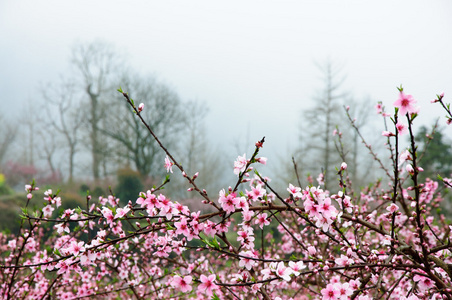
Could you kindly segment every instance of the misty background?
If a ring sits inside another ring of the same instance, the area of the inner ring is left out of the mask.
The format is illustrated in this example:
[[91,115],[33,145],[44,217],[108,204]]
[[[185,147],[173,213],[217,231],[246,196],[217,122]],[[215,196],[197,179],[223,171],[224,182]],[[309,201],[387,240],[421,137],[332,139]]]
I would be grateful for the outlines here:
[[[93,44],[114,55],[109,64],[111,75],[101,100],[110,113],[125,101],[114,91],[121,85],[137,102],[153,93],[146,93],[146,84],[152,82],[176,99],[177,111],[162,120],[163,124],[172,124],[174,133],[168,135],[169,149],[179,155],[180,160],[191,165],[190,171],[209,174],[204,184],[211,185],[213,193],[234,183],[233,160],[245,152],[250,156],[255,142],[265,136],[266,142],[260,154],[269,158],[264,174],[293,181],[291,156],[299,157],[304,176],[307,171],[320,172],[322,167],[303,166],[313,160],[322,165],[323,149],[315,148],[325,140],[319,132],[332,132],[320,116],[329,74],[336,85],[331,126],[339,125],[356,144],[356,139],[349,129],[342,105],[350,105],[352,115],[362,122],[363,132],[370,134],[369,142],[377,148],[386,141],[379,135],[383,125],[373,106],[380,100],[392,113],[392,104],[398,97],[397,86],[403,85],[406,92],[414,96],[421,108],[417,124],[430,127],[436,118],[445,116],[439,105],[429,103],[439,92],[446,92],[445,102],[451,102],[450,89],[452,82],[452,1],[230,1],[222,3],[207,1],[176,2],[140,1],[78,1],[73,3],[58,1],[0,1],[0,58],[0,109],[4,141],[8,125],[16,131],[0,164],[31,165],[48,174],[51,163],[63,181],[69,179],[68,145],[49,121],[61,122],[62,111],[58,111],[58,103],[67,103],[68,90],[60,89],[70,84],[73,96],[70,109],[86,117],[90,114],[86,79],[74,59]],[[120,169],[128,176],[140,170],[118,137],[111,139],[116,131],[130,136],[125,127],[134,116],[117,111],[105,119],[102,146],[110,156],[99,179],[110,177],[117,181]],[[93,160],[89,124],[85,119],[77,137],[80,141],[74,154],[74,176],[80,184],[91,181]],[[155,183],[152,178],[164,176],[163,161],[164,156],[161,152],[152,161],[153,167],[140,176],[143,185]],[[351,155],[356,163],[354,170],[369,170],[373,162],[364,161],[366,149],[357,147]],[[335,166],[341,161],[336,157],[329,162]],[[8,168],[2,170],[8,180]],[[145,111],[152,111],[154,107],[146,106]],[[152,175],[150,179],[143,179],[143,175]],[[328,143],[334,149],[332,137]]]

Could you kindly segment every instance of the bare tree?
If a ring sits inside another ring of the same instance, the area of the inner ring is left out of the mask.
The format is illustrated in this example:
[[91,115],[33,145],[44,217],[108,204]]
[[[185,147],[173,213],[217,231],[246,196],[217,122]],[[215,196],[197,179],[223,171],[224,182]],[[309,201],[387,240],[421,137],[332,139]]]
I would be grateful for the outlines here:
[[[81,103],[74,101],[76,94],[76,88],[72,81],[68,80],[62,79],[60,84],[46,87],[42,92],[45,104],[47,114],[46,118],[42,120],[51,130],[46,132],[50,133],[54,138],[54,133],[58,133],[64,142],[68,150],[67,152],[68,166],[68,181],[72,182],[74,174],[75,157],[81,137],[80,134],[81,128],[83,124],[83,111],[81,108]],[[52,160],[47,159],[53,172],[55,171],[52,164],[51,165]],[[55,149],[46,152],[48,158]]]
[[314,99],[315,103],[314,107],[304,113],[304,118],[309,124],[309,129],[304,131],[305,135],[302,139],[302,153],[306,153],[306,150],[312,150],[308,159],[316,164],[321,163],[325,177],[325,187],[326,189],[331,178],[330,165],[335,162],[338,158],[332,139],[332,134],[336,125],[341,122],[338,118],[343,117],[341,102],[345,95],[341,90],[341,86],[345,78],[341,73],[341,68],[335,65],[331,62],[327,61],[324,66],[318,65],[323,75],[324,87]]
[[194,171],[196,167],[196,162],[197,158],[201,151],[207,147],[207,141],[203,138],[205,135],[205,128],[201,125],[203,125],[203,120],[208,111],[207,105],[195,102],[188,102],[185,106],[187,116],[185,128],[187,132],[182,151],[185,153],[183,162],[185,167],[188,171]]
[[37,155],[37,145],[38,141],[35,140],[35,134],[39,125],[37,121],[37,117],[35,113],[36,109],[36,103],[31,103],[24,109],[24,120],[20,127],[21,134],[25,139],[24,143],[25,147],[20,148],[24,151],[19,155],[22,155],[21,162],[31,166],[35,166],[35,159]]
[[[182,143],[179,152],[180,160],[189,176],[193,176],[196,172],[200,172],[197,179],[198,185],[204,188],[208,191],[213,191],[216,193],[221,187],[221,180],[224,176],[224,159],[220,149],[214,148],[208,141],[206,134],[206,130],[204,119],[208,112],[208,107],[203,103],[191,101],[183,105],[186,115],[185,130],[181,138]],[[175,190],[185,191],[186,189],[176,189]],[[183,180],[184,187],[187,181]]]
[[[11,156],[2,166],[2,167],[7,175],[6,178],[9,185],[14,188],[23,187],[23,183],[31,181],[37,174],[37,170],[35,164],[39,149],[39,139],[36,139],[36,133],[40,130],[36,117],[36,112],[37,110],[35,102],[30,101],[28,105],[23,108],[21,112],[21,122],[13,127],[8,127],[12,125],[5,124],[5,128],[0,125],[0,132],[5,132],[5,135],[0,135],[0,139],[4,141],[8,141],[12,142],[4,146],[7,148],[6,151],[14,151],[14,156]],[[20,143],[13,143],[15,136],[20,136]],[[6,159],[5,155],[2,159]]]
[[40,148],[39,146],[40,152],[39,154],[38,152],[38,158],[43,159],[47,162],[47,165],[51,173],[51,174],[55,174],[56,170],[54,161],[54,157],[56,153],[58,148],[58,144],[55,140],[55,135],[51,134],[49,136],[45,136],[43,131],[39,131],[38,136],[43,142],[41,146]]
[[[145,107],[142,114],[156,134],[160,137],[162,142],[174,151],[177,151],[182,131],[184,131],[186,115],[180,99],[176,92],[164,84],[158,82],[152,77],[143,77],[136,74],[134,75],[125,75],[121,81],[122,88],[135,100],[136,104],[144,103]],[[138,118],[130,118],[131,110],[120,94],[109,106],[109,114],[114,117],[105,119],[107,125],[99,132],[105,134],[117,143],[116,150],[122,150],[115,153],[123,159],[124,163],[133,162],[137,171],[144,176],[161,174],[162,170],[163,154],[155,141],[143,127]]]
[[[340,129],[343,130],[343,139],[345,142],[345,154],[349,154],[346,160],[349,166],[348,169],[348,174],[350,174],[351,180],[355,185],[365,184],[375,172],[374,168],[372,168],[374,161],[368,156],[368,151],[363,144],[356,129],[351,126],[350,121],[347,127],[342,125]],[[348,112],[352,119],[354,125],[358,130],[363,131],[371,123],[372,119],[371,112],[374,112],[372,105],[373,101],[368,97],[361,101],[357,101],[353,99],[346,99],[349,106]]]
[[105,117],[104,111],[108,101],[113,97],[111,93],[117,85],[117,81],[113,80],[118,76],[122,67],[122,57],[116,53],[113,46],[104,42],[97,41],[89,44],[81,44],[74,47],[72,54],[72,62],[82,79],[80,83],[82,85],[88,100],[89,111],[87,115],[87,123],[89,126],[89,135],[91,147],[93,176],[95,180],[99,179],[101,174],[101,168],[103,157],[103,144],[107,144],[100,133],[103,118]]
[[5,119],[2,113],[2,115],[0,115],[0,166],[4,161],[6,157],[8,152],[11,148],[12,145],[16,137],[17,133],[17,127],[12,124]]

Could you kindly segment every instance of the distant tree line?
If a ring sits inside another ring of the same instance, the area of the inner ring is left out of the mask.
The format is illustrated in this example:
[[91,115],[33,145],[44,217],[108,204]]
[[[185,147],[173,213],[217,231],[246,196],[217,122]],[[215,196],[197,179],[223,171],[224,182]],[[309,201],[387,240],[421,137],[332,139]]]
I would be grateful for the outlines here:
[[[0,163],[7,163],[7,150],[18,152],[15,159],[22,165],[35,166],[37,160],[44,162],[48,172],[68,182],[73,182],[76,176],[91,177],[96,182],[107,177],[116,176],[117,169],[130,168],[136,171],[143,180],[164,176],[163,162],[164,158],[157,144],[137,119],[129,117],[132,113],[124,99],[115,90],[120,86],[127,91],[134,100],[145,105],[144,116],[154,131],[174,153],[178,153],[190,172],[202,171],[199,180],[204,180],[206,185],[214,179],[221,177],[221,156],[215,148],[205,142],[204,118],[208,110],[205,104],[193,101],[183,101],[174,89],[151,75],[143,75],[133,70],[111,44],[99,41],[85,44],[78,44],[73,47],[70,62],[72,71],[60,77],[59,81],[46,84],[41,88],[39,96],[42,100],[35,101],[24,126],[1,126],[2,136],[0,143]],[[21,129],[24,142],[11,149],[11,145],[17,134],[17,129]],[[23,185],[26,179],[22,178],[18,180],[17,184]],[[38,174],[24,174],[23,178]],[[210,159],[198,159],[203,156]]]

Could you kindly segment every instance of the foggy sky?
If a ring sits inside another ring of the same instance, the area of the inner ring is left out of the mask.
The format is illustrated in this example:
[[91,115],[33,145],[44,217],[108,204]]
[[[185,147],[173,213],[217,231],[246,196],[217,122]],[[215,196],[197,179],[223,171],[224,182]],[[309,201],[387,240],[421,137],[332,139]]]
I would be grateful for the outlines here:
[[[29,102],[38,101],[40,88],[57,79],[60,74],[70,73],[69,60],[71,47],[78,42],[86,43],[99,39],[113,43],[119,51],[125,53],[131,66],[144,74],[151,73],[174,88],[183,100],[197,100],[206,102],[211,110],[206,120],[210,139],[233,153],[233,157],[244,152],[246,143],[252,144],[265,135],[267,142],[264,154],[271,160],[273,155],[296,145],[298,125],[303,110],[312,106],[312,98],[322,86],[321,75],[313,62],[323,63],[328,59],[343,66],[343,74],[347,76],[344,87],[357,100],[367,97],[390,106],[397,98],[396,86],[403,85],[407,93],[412,94],[423,109],[419,122],[431,125],[434,115],[445,116],[438,105],[429,104],[437,92],[446,91],[446,102],[452,102],[452,1],[336,1],[85,1],[0,1],[0,108],[3,113],[20,118],[20,113]],[[235,140],[241,145],[240,153],[236,153]]]

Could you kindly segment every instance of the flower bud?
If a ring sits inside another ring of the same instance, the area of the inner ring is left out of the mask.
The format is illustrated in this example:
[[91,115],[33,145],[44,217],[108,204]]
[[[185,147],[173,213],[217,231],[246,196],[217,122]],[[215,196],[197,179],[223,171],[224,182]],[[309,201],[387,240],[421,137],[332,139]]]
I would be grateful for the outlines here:
[[261,141],[257,141],[255,144],[256,147],[258,148],[262,148],[263,146],[263,142]]

